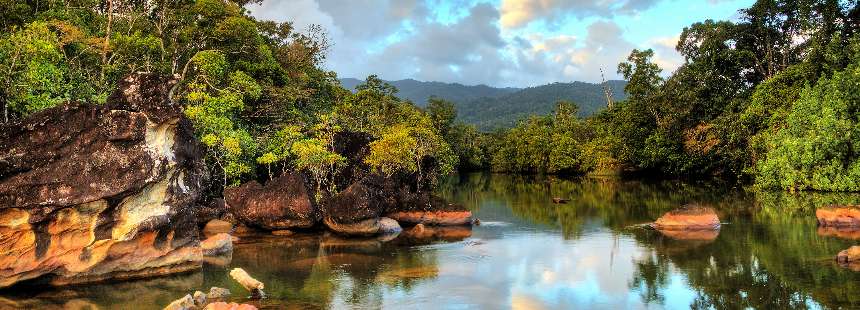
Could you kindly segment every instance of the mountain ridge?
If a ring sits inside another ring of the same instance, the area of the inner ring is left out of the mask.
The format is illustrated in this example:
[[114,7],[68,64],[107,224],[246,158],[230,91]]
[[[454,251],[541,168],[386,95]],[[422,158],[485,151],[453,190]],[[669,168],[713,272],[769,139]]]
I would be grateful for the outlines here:
[[[457,83],[450,83],[409,79],[386,82],[394,86],[399,90],[396,96],[411,101],[420,107],[426,107],[427,99],[434,96],[453,102],[458,110],[458,119],[467,123],[476,125],[479,129],[486,131],[514,126],[518,120],[533,115],[543,115],[551,113],[558,101],[562,100],[574,102],[579,106],[579,116],[585,117],[600,111],[607,106],[602,84],[575,81],[571,82],[559,82],[524,88],[500,88],[484,85],[465,85]],[[623,101],[627,97],[623,90],[627,82],[622,80],[609,80],[606,84],[611,88],[614,101]],[[342,78],[341,85],[352,91],[364,81],[353,78]]]

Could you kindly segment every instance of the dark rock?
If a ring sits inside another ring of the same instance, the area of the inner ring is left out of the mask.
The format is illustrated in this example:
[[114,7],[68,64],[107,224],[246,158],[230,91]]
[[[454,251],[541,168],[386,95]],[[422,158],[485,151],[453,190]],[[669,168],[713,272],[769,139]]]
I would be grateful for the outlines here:
[[200,146],[195,142],[189,122],[184,118],[179,105],[174,105],[167,96],[175,80],[147,74],[136,74],[121,81],[118,89],[104,105],[68,104],[38,112],[23,120],[5,125],[0,130],[0,261],[0,288],[21,281],[41,277],[56,285],[120,278],[125,279],[151,276],[199,268],[200,250],[194,207],[201,194],[206,177]]
[[248,182],[236,188],[229,188],[224,190],[224,196],[230,212],[241,222],[248,226],[269,230],[280,230],[312,227],[316,223],[317,213],[311,202],[307,188],[301,176],[297,174],[288,174],[268,182],[264,187],[255,181]]
[[212,199],[206,203],[202,204],[197,207],[196,214],[197,220],[201,225],[209,222],[213,220],[220,219],[226,215],[227,211],[227,206],[226,202],[222,199],[218,198],[219,199]]

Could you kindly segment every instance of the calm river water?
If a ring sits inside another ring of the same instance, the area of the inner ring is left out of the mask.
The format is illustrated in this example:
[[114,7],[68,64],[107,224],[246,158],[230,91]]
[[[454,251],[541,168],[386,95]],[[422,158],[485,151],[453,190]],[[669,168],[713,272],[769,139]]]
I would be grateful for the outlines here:
[[[265,284],[269,298],[253,304],[262,308],[283,309],[405,308],[412,309],[617,309],[860,308],[860,273],[837,266],[832,259],[841,250],[860,242],[860,233],[817,230],[814,209],[827,203],[860,203],[860,195],[821,194],[753,193],[717,184],[693,184],[674,182],[650,183],[591,178],[572,180],[481,174],[474,174],[452,178],[443,184],[440,195],[470,208],[481,221],[480,227],[438,229],[432,239],[403,235],[391,241],[342,239],[332,235],[248,236],[240,238],[228,266],[207,265],[201,272],[148,280],[41,291],[0,293],[0,306],[5,298],[19,304],[74,309],[158,309],[185,294],[213,286],[226,287],[235,293],[234,301],[243,301],[244,293],[226,274],[230,267],[242,267]],[[724,224],[718,234],[665,236],[633,225],[651,221],[668,211],[691,201],[714,206]],[[552,204],[551,197],[571,198],[569,204]]]

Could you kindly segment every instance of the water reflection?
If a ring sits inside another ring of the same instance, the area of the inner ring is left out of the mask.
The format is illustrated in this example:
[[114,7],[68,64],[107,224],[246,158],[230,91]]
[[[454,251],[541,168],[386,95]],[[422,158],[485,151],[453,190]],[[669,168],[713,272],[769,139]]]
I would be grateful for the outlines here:
[[[824,204],[860,202],[860,196],[845,194],[822,194],[752,193],[720,184],[622,181],[610,179],[569,180],[478,174],[447,180],[439,194],[470,208],[483,224],[470,229],[466,227],[408,229],[392,241],[344,239],[330,234],[279,236],[243,236],[236,246],[229,266],[207,265],[202,272],[144,281],[98,285],[34,293],[0,292],[0,309],[7,305],[82,308],[78,305],[95,305],[99,309],[158,308],[189,292],[217,286],[243,292],[226,274],[230,267],[242,267],[265,284],[270,298],[254,304],[262,308],[326,309],[359,308],[530,309],[579,308],[599,309],[692,308],[736,309],[741,308],[860,308],[860,273],[840,267],[832,260],[838,252],[856,243],[860,232],[816,228],[814,209]],[[691,202],[713,206],[724,225],[719,231],[663,232],[641,228],[637,225],[651,221],[670,210]],[[567,204],[552,204],[552,197],[571,198]],[[244,301],[243,294],[235,294],[234,301]]]

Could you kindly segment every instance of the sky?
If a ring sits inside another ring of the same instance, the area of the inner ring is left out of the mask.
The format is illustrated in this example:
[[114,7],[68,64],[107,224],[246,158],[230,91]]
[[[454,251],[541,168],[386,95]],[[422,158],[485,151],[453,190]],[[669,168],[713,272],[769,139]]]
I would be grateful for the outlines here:
[[260,5],[248,5],[251,14],[260,19],[292,22],[296,29],[304,29],[313,24],[323,26],[333,44],[323,65],[325,69],[337,72],[339,77],[363,78],[374,73],[384,80],[412,79],[473,85],[482,84],[498,87],[525,87],[557,82],[583,81],[600,82],[602,69],[607,79],[618,79],[617,66],[634,49],[654,49],[654,60],[668,75],[683,63],[683,59],[674,49],[683,28],[705,19],[724,20],[737,20],[739,9],[749,7],[754,0],[431,0],[266,0]]

